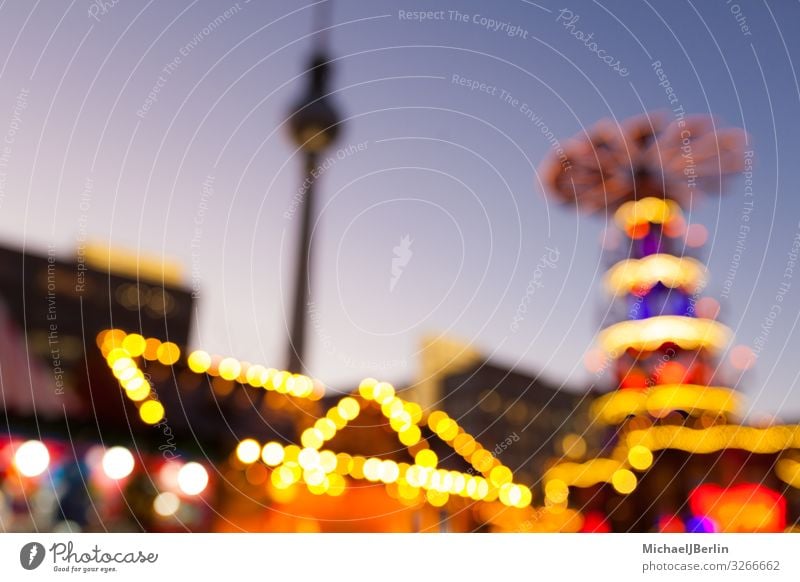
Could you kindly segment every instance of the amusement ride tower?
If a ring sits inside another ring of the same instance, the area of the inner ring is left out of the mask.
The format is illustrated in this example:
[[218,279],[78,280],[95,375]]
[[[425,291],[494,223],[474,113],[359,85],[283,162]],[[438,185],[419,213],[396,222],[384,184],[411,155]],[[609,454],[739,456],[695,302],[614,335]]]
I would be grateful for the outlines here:
[[718,321],[719,302],[703,295],[707,270],[691,253],[704,242],[706,229],[699,225],[688,226],[684,213],[699,196],[721,192],[724,178],[745,168],[745,134],[739,130],[717,128],[710,117],[678,117],[669,122],[659,116],[641,116],[621,125],[606,120],[565,146],[564,155],[546,160],[541,171],[549,195],[592,215],[610,211],[622,236],[616,259],[602,281],[612,302],[599,337],[599,349],[590,363],[596,373],[610,371],[614,388],[594,402],[583,445],[594,434],[595,459],[570,458],[556,461],[543,478],[546,505],[572,507],[583,513],[583,531],[782,531],[786,526],[787,470],[773,472],[772,468],[794,462],[791,450],[800,446],[798,427],[778,426],[755,428],[738,424],[739,392],[721,382],[717,359],[732,338],[729,329]]

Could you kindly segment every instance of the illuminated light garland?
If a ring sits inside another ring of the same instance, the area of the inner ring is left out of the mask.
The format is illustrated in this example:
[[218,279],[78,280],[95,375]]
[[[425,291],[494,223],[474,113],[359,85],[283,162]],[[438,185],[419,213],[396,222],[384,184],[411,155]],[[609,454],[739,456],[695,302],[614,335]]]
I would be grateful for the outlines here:
[[741,408],[741,396],[733,390],[722,387],[708,387],[700,385],[686,384],[659,385],[650,390],[646,404],[647,410],[654,417],[662,417],[674,410],[681,410],[691,414],[697,414],[707,412],[736,415]]
[[[614,474],[619,470],[626,468],[624,463],[618,460],[605,458],[597,458],[581,463],[561,463],[546,471],[544,476],[545,490],[547,494],[549,482],[556,480],[567,486],[574,486],[584,488],[593,486],[599,483],[611,483]],[[558,491],[558,483],[555,490]]]
[[320,400],[324,395],[324,386],[320,383],[307,376],[274,369],[257,364],[253,364],[230,357],[221,358],[212,356],[201,350],[195,350],[188,355],[186,361],[189,368],[196,373],[205,373],[213,377],[220,377],[229,381],[235,381],[245,385],[295,397],[313,400]]
[[351,421],[356,419],[363,408],[356,398],[375,402],[402,443],[409,447],[416,445],[421,437],[422,409],[418,404],[401,399],[391,384],[370,378],[363,380],[354,394],[343,398],[301,435],[302,450],[293,444],[285,447],[274,441],[262,446],[251,439],[246,439],[237,444],[236,457],[245,463],[257,460],[259,449],[261,461],[274,469],[270,479],[277,489],[286,489],[302,481],[313,494],[341,494],[346,484],[343,477],[396,486],[396,495],[407,501],[414,501],[422,496],[431,506],[442,507],[454,496],[488,502],[498,500],[507,507],[528,508],[532,501],[532,492],[527,486],[513,482],[513,473],[478,443],[444,412],[434,411],[428,416],[427,423],[435,433],[485,475],[481,476],[438,468],[439,458],[429,447],[417,451],[413,465],[374,457],[362,457],[320,449]]
[[653,254],[640,259],[628,259],[620,262],[611,267],[605,277],[604,283],[607,290],[612,296],[626,294],[638,289],[649,289],[659,283],[671,288],[681,288],[693,294],[706,285],[706,269],[700,262],[689,257],[678,257],[667,254]]
[[647,197],[640,200],[629,201],[621,205],[615,213],[614,217],[617,224],[624,231],[645,223],[665,224],[674,219],[682,219],[682,212],[678,204],[672,200],[652,197]]
[[[282,489],[302,481],[307,485],[316,487],[319,494],[329,493],[326,483],[332,475],[349,476],[358,480],[366,480],[374,483],[399,484],[404,492],[417,494],[419,490],[433,493],[425,497],[436,507],[439,502],[446,503],[450,495],[481,501],[499,499],[505,506],[521,508],[528,507],[532,500],[532,493],[528,487],[508,481],[503,482],[499,487],[484,478],[456,471],[450,471],[416,463],[412,465],[373,457],[350,457],[348,465],[342,468],[340,454],[336,455],[331,451],[323,451],[317,454],[315,450],[307,448],[301,450],[297,460],[280,463],[281,453],[276,449],[281,446],[274,442],[265,444],[263,458],[272,459],[268,464],[274,466],[272,482]],[[271,449],[267,455],[268,445]]]
[[793,448],[800,448],[800,426],[775,426],[761,429],[737,425],[724,425],[700,429],[694,429],[681,426],[657,426],[646,429],[632,431],[625,437],[628,447],[642,445],[653,451],[667,449],[674,449],[696,454],[707,454],[726,449],[740,449],[756,454],[770,454]]
[[[524,485],[513,483],[513,473],[444,412],[435,411],[428,416],[427,426],[484,476],[438,469],[438,458],[429,448],[418,451],[418,462],[412,465],[373,457],[367,458],[320,449],[360,414],[362,407],[354,395],[376,403],[405,447],[417,445],[422,439],[420,425],[423,421],[423,411],[419,405],[399,398],[392,384],[367,378],[354,394],[343,398],[300,436],[303,448],[271,442],[262,445],[253,438],[244,439],[236,446],[235,457],[245,466],[260,460],[272,470],[270,479],[275,489],[284,490],[302,481],[313,494],[341,495],[346,487],[345,476],[397,486],[404,499],[415,500],[423,490],[428,502],[435,506],[446,505],[451,495],[482,501],[492,502],[499,499],[504,506],[528,508],[533,500],[531,490]],[[139,406],[140,417],[148,424],[158,424],[165,416],[164,406],[154,397],[151,386],[136,362],[138,357],[172,366],[181,358],[180,348],[175,344],[114,329],[101,332],[96,340],[109,367],[130,399]],[[316,400],[322,397],[321,385],[306,376],[254,365],[232,358],[213,357],[201,349],[189,353],[185,360],[190,370],[292,396]]]
[[684,350],[695,350],[701,348],[720,352],[728,342],[731,334],[728,328],[714,320],[672,315],[663,315],[640,320],[624,321],[610,326],[601,332],[599,338],[600,345],[605,352],[613,357],[618,357],[628,349],[639,351],[653,351],[668,343],[675,344]]
[[721,387],[710,387],[692,384],[671,384],[655,386],[646,391],[630,390],[618,390],[600,397],[591,405],[590,414],[594,421],[610,425],[618,424],[627,417],[647,413],[656,418],[662,417],[675,409],[692,414],[707,412],[736,415],[741,408],[741,396],[732,389]]
[[[139,415],[146,424],[156,424],[163,420],[165,413],[163,405],[153,398],[152,386],[139,368],[134,358],[147,356],[148,344],[152,347],[152,343],[138,334],[126,334],[123,330],[112,329],[100,332],[97,337],[97,342],[109,368],[117,379],[126,396],[139,408]],[[165,357],[174,357],[173,345],[177,349],[176,345],[172,344],[166,348]]]
[[[102,330],[97,336],[96,341],[112,373],[116,377],[126,396],[138,407],[140,419],[149,425],[157,424],[163,420],[166,413],[163,406],[156,398],[152,386],[136,362],[136,358],[158,362],[168,367],[178,362],[181,356],[181,349],[174,342],[163,342],[155,338],[146,338],[136,333],[129,334],[119,329]],[[275,391],[290,396],[318,400],[324,395],[324,387],[307,376],[280,371],[258,365],[253,365],[231,358],[224,358],[215,366],[213,358],[206,352],[199,350],[190,353],[186,359],[189,369],[196,373],[206,373],[259,388]]]
[[630,415],[637,415],[645,413],[647,409],[646,405],[648,397],[647,393],[637,390],[616,390],[597,398],[591,405],[589,411],[593,421],[611,425],[617,424]]
[[779,479],[792,487],[800,489],[800,462],[794,459],[788,458],[782,458],[777,461],[775,468],[775,472]]

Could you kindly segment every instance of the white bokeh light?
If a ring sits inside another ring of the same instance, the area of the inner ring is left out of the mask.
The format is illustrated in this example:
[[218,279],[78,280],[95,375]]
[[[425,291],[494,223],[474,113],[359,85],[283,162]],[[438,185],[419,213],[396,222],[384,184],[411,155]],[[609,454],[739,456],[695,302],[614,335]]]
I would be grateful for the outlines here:
[[209,478],[206,469],[201,465],[195,462],[189,462],[182,467],[178,473],[177,479],[180,490],[187,495],[196,495],[202,492],[207,486]]
[[156,513],[164,517],[167,517],[175,514],[180,507],[180,500],[173,492],[161,492],[154,500],[153,506]]
[[107,450],[103,456],[102,461],[102,465],[105,475],[114,480],[122,479],[130,475],[134,468],[135,463],[134,458],[130,451],[123,447],[117,446]]
[[46,446],[41,442],[37,440],[30,440],[22,444],[17,450],[14,457],[14,463],[21,474],[27,477],[34,477],[40,475],[48,468],[50,460],[50,456]]

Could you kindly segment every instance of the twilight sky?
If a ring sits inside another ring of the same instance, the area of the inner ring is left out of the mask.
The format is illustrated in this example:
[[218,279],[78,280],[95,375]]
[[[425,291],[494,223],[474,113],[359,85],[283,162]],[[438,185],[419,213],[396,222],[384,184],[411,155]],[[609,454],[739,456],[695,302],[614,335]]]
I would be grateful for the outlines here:
[[[742,177],[730,183],[725,197],[696,201],[689,218],[708,227],[709,295],[721,300],[723,320],[736,331],[736,343],[752,346],[769,324],[758,363],[738,384],[753,405],[751,417],[768,412],[791,420],[800,417],[796,355],[800,348],[800,281],[792,281],[777,319],[769,316],[800,226],[799,87],[793,61],[800,55],[800,41],[791,27],[800,20],[798,3],[646,1],[642,2],[407,2],[336,0],[329,34],[336,104],[347,120],[320,178],[320,216],[314,232],[309,372],[335,387],[347,387],[367,374],[404,384],[416,377],[419,338],[441,331],[469,341],[501,363],[543,375],[578,391],[594,378],[582,365],[605,307],[599,284],[604,267],[599,239],[611,217],[586,217],[542,197],[535,167],[559,143],[604,117],[623,119],[642,112],[682,106],[687,113],[713,113],[723,124],[746,128],[754,154],[751,228],[741,239],[746,190]],[[41,251],[53,243],[61,257],[71,257],[81,236],[175,259],[184,265],[186,284],[200,287],[195,346],[273,366],[284,364],[290,274],[299,219],[291,209],[301,183],[301,163],[283,125],[288,107],[304,88],[302,76],[314,34],[310,6],[301,2],[78,0],[70,2],[12,0],[0,4],[0,236],[3,242]],[[655,68],[661,68],[678,100],[673,105]],[[436,11],[421,21],[413,13],[421,10]],[[573,32],[593,35],[589,46]],[[614,59],[607,65],[591,47]]]

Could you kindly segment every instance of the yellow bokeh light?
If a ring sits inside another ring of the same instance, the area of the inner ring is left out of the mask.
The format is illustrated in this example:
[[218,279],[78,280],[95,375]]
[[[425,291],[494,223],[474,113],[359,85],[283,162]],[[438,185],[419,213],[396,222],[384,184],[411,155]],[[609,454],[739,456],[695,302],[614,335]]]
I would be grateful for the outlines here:
[[346,475],[350,473],[353,464],[352,458],[349,454],[345,453],[337,453],[336,456],[336,467],[335,471],[341,475]]
[[164,365],[171,365],[178,361],[180,357],[180,349],[174,342],[164,342],[157,349],[157,360]]
[[449,494],[445,492],[442,492],[431,489],[426,491],[426,497],[428,502],[435,507],[442,507],[448,502],[449,498]]
[[286,393],[286,382],[290,375],[288,372],[284,371],[274,370],[269,376],[263,387],[268,390],[274,390],[280,393]]
[[311,428],[304,430],[301,436],[301,442],[304,448],[308,448],[319,449],[322,445],[324,441],[322,433],[317,428]]
[[200,350],[194,350],[188,357],[187,362],[190,370],[198,374],[207,372],[211,366],[212,360],[211,356],[207,352]]
[[349,473],[352,477],[356,479],[360,479],[364,478],[363,468],[366,460],[364,457],[358,456],[353,456],[350,463],[350,468]]
[[315,482],[311,483],[307,483],[308,489],[312,494],[317,495],[322,495],[328,492],[329,486],[329,480],[327,476],[323,476],[320,481],[316,474],[312,477],[309,477]]
[[466,487],[466,477],[464,474],[457,472],[453,472],[453,484],[450,490],[450,493],[458,495],[463,495],[465,491]]
[[239,375],[234,379],[238,382],[243,384],[247,382],[247,373],[252,365],[246,361],[240,361],[240,370]]
[[380,404],[383,404],[391,400],[395,397],[395,390],[393,386],[386,382],[378,382],[373,389],[373,399]]
[[290,487],[291,483],[284,479],[284,467],[279,467],[271,473],[270,480],[275,489],[279,490],[284,490]]
[[479,449],[471,456],[470,461],[474,468],[482,473],[486,473],[491,470],[494,463],[494,457],[490,452],[484,449]]
[[440,422],[444,420],[449,418],[447,414],[441,411],[437,410],[430,413],[427,420],[428,427],[435,432],[437,427]]
[[314,389],[314,384],[312,379],[303,375],[293,375],[287,380],[286,385],[288,393],[294,396],[301,397],[307,397],[311,395]]
[[636,477],[630,470],[624,469],[618,469],[612,476],[611,483],[616,491],[622,494],[629,494],[635,490],[637,483]]
[[421,431],[418,426],[412,425],[404,430],[398,433],[398,436],[401,443],[407,446],[412,446],[416,444],[420,441],[421,437]]
[[545,484],[545,496],[552,502],[558,504],[565,502],[568,498],[569,490],[567,484],[563,481],[559,479],[552,479]]
[[300,479],[302,472],[297,465],[292,466],[284,465],[279,467],[272,473],[271,480],[276,487],[280,489],[285,489],[295,483]]
[[160,340],[153,338],[147,338],[145,348],[143,355],[144,359],[149,361],[153,361],[158,359],[158,351],[161,344]]
[[335,407],[328,410],[326,414],[327,418],[333,421],[337,429],[341,429],[347,424],[347,420],[342,417],[338,408]]
[[109,366],[113,367],[117,360],[124,358],[130,358],[130,353],[122,347],[117,347],[109,351],[106,357],[106,360]]
[[465,495],[472,498],[475,494],[477,490],[477,481],[474,476],[469,476],[466,480],[464,491]]
[[148,382],[144,381],[143,383],[139,384],[136,388],[132,389],[126,389],[126,394],[129,399],[135,402],[139,402],[143,400],[149,396],[151,391],[150,386]]
[[406,402],[404,406],[406,410],[409,414],[414,424],[418,424],[422,418],[422,409],[420,405],[414,402]]
[[514,505],[515,507],[522,508],[529,506],[532,502],[532,494],[531,489],[525,486],[519,485],[516,487],[518,487],[520,494],[519,500]]
[[163,406],[158,400],[149,400],[141,404],[139,410],[139,414],[142,420],[146,423],[152,425],[159,423],[164,417],[165,411]]
[[235,380],[241,372],[241,365],[239,361],[234,358],[228,357],[220,361],[219,366],[219,374],[223,379],[231,381]]
[[377,381],[373,378],[365,378],[360,384],[358,389],[360,394],[364,399],[369,400],[373,400],[374,391]]
[[139,357],[144,353],[146,346],[146,340],[142,335],[134,333],[126,335],[122,342],[122,347],[133,357]]
[[284,462],[296,462],[298,459],[301,448],[296,445],[292,444],[284,447],[284,454],[285,458]]
[[327,418],[321,418],[316,421],[314,426],[321,434],[324,440],[328,440],[332,439],[335,434],[337,430],[336,424],[331,419]]
[[102,350],[109,352],[116,348],[121,347],[123,341],[127,334],[123,330],[117,329],[110,329],[112,330],[107,330],[98,335],[98,341]]
[[490,492],[489,484],[486,480],[481,477],[476,477],[477,485],[477,489],[476,494],[478,499],[484,499],[488,497]]
[[102,330],[97,334],[96,339],[96,343],[97,347],[102,349],[106,336],[109,334],[110,330]]
[[398,414],[390,418],[390,425],[392,429],[399,433],[408,430],[413,427],[411,418],[409,414],[403,410]]
[[516,484],[509,483],[505,483],[498,489],[498,496],[501,502],[502,503],[507,506],[515,506],[521,498],[521,492]]
[[344,493],[346,485],[345,479],[340,475],[335,473],[328,475],[328,487],[327,494],[336,497],[341,495]]
[[123,387],[126,387],[128,382],[133,380],[141,374],[140,370],[134,366],[123,369],[118,373],[116,375]]
[[141,371],[137,370],[134,372],[139,372],[139,374],[136,374],[128,380],[123,382],[123,386],[126,392],[141,390],[143,385],[147,385],[147,381],[145,380]]
[[408,501],[412,501],[417,499],[419,495],[419,488],[412,485],[406,482],[398,482],[398,493],[400,498]]
[[449,418],[445,418],[438,422],[434,430],[443,440],[448,441],[452,440],[457,436],[459,427],[453,419]]
[[119,375],[127,370],[132,369],[136,370],[136,365],[133,359],[129,357],[120,357],[114,361],[112,366],[112,370],[115,376],[119,378]]
[[646,470],[653,464],[653,454],[649,449],[641,445],[634,445],[628,452],[627,458],[629,463],[634,469],[641,470]]
[[491,483],[496,487],[500,487],[512,481],[513,476],[511,470],[507,467],[500,465],[492,469],[489,476]]
[[620,228],[624,230],[636,225],[646,223],[664,224],[674,219],[681,217],[682,213],[677,203],[673,201],[654,197],[646,197],[638,200],[629,201],[621,205],[617,210],[614,215],[615,220]]
[[429,449],[423,449],[416,454],[415,459],[416,464],[425,467],[435,468],[438,462],[438,458],[435,452]]
[[565,456],[571,459],[580,459],[585,455],[587,447],[586,441],[580,435],[574,434],[566,434],[562,440],[561,444],[562,450]]
[[351,397],[344,397],[339,403],[337,407],[339,415],[345,420],[352,420],[356,418],[360,411],[360,406],[357,400]]
[[474,452],[476,448],[476,441],[472,436],[466,433],[461,433],[454,439],[453,446],[457,453],[464,457],[468,456]]
[[245,374],[245,378],[248,384],[257,388],[263,387],[268,377],[267,369],[261,365],[253,365],[248,368]]
[[383,414],[388,418],[396,418],[405,412],[402,400],[396,397],[392,397],[392,398],[384,402],[381,407]]

